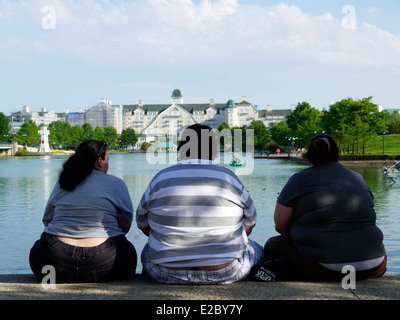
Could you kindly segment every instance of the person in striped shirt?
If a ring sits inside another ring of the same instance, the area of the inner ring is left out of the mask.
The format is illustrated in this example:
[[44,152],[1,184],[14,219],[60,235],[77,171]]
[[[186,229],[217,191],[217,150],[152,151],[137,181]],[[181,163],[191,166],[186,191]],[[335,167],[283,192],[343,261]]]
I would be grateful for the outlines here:
[[183,132],[178,148],[179,163],[158,172],[151,181],[142,197],[136,213],[137,226],[148,236],[148,242],[144,248],[141,256],[144,273],[160,283],[173,284],[224,284],[245,279],[249,274],[252,266],[263,262],[263,248],[248,237],[256,223],[257,213],[253,201],[244,185],[232,171],[218,164],[214,161],[218,154],[215,137],[210,126],[196,124],[189,127]]

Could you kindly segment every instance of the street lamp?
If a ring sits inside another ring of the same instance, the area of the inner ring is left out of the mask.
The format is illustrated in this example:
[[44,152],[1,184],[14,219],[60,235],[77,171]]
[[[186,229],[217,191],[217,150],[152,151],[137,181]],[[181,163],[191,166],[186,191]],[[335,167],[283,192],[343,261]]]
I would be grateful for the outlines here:
[[383,148],[383,156],[385,152],[384,149],[384,138],[386,133],[385,128],[384,126],[383,129],[382,134]]

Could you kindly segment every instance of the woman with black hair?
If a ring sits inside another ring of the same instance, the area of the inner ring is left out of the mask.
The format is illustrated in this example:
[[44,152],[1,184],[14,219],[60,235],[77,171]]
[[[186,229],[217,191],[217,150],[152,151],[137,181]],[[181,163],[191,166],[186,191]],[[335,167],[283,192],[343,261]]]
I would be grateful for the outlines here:
[[[355,269],[357,280],[378,277],[384,274],[386,270],[386,257],[382,232],[376,225],[376,214],[374,208],[373,196],[366,182],[360,174],[346,168],[338,163],[339,151],[336,143],[330,135],[320,134],[311,139],[308,147],[306,157],[312,166],[292,176],[282,190],[277,200],[274,217],[275,229],[280,235],[269,239],[264,247],[265,263],[262,268],[272,270],[275,275],[281,275],[286,280],[291,279],[320,281],[339,281],[343,279],[342,268],[349,265]],[[257,270],[253,270],[253,274],[257,274]]]
[[30,253],[30,263],[32,271],[39,279],[43,278],[42,268],[47,265],[54,267],[56,274],[56,283],[75,282],[92,282],[116,280],[134,276],[137,262],[137,255],[134,246],[126,239],[125,234],[129,231],[133,217],[133,208],[130,196],[126,185],[121,179],[108,174],[109,160],[107,145],[104,141],[88,140],[79,145],[75,152],[64,164],[58,180],[48,200],[43,217],[45,227],[41,237],[33,246]]

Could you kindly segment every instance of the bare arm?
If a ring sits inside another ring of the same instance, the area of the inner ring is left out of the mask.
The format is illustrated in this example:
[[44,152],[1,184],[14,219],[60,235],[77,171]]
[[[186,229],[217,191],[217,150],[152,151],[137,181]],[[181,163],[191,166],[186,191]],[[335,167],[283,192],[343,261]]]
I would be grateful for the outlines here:
[[275,209],[274,218],[275,226],[275,230],[279,233],[283,235],[287,233],[290,227],[293,215],[294,209],[293,207],[287,207],[279,203],[277,203]]
[[248,236],[251,234],[252,230],[253,229],[255,225],[251,226],[244,225],[244,228],[247,235]]

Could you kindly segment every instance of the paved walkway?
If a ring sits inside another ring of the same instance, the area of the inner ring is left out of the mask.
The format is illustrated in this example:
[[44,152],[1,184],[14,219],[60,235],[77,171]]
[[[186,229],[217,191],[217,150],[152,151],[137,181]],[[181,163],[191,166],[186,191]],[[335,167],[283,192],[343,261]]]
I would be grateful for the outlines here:
[[245,281],[226,285],[189,285],[185,286],[173,285],[164,285],[153,282],[140,275],[136,275],[132,280],[107,283],[81,284],[57,284],[55,289],[44,289],[41,284],[37,282],[33,275],[0,275],[0,300],[127,300],[233,300],[396,300],[400,299],[400,274],[387,274],[378,279],[356,282],[356,289],[344,290],[340,283],[279,282],[270,283]]

